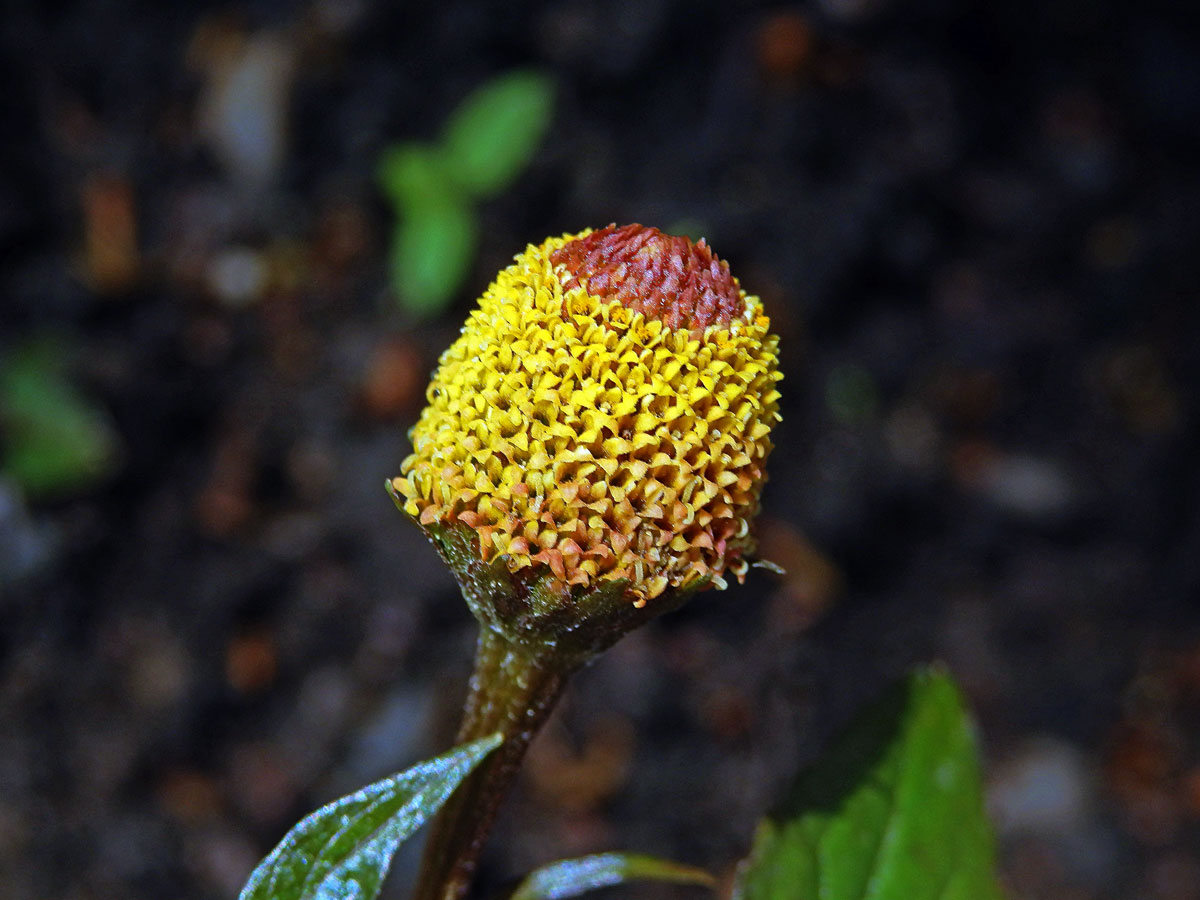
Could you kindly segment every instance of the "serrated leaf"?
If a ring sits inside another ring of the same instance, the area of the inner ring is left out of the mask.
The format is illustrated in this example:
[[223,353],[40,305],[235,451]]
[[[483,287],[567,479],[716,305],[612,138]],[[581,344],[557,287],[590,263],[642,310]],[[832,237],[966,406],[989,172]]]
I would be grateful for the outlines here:
[[395,228],[391,248],[392,282],[402,307],[412,315],[425,318],[435,316],[446,308],[462,285],[473,262],[477,240],[477,219],[472,209],[451,194],[412,203],[405,208]]
[[751,854],[741,865],[733,897],[737,900],[996,900],[1002,897],[994,873],[992,833],[984,814],[979,764],[972,729],[957,688],[944,672],[931,668],[910,675],[861,716],[819,761],[802,773],[783,805],[760,824]]
[[55,342],[35,340],[16,349],[0,368],[0,421],[3,425],[5,440],[2,469],[31,496],[59,495],[87,487],[103,478],[111,471],[117,460],[120,441],[107,416],[84,397],[65,375],[65,350]]
[[442,145],[448,173],[463,190],[475,197],[488,197],[500,192],[510,184],[527,165],[544,138],[551,122],[554,98],[554,83],[548,76],[532,71],[517,71],[496,78],[473,92],[454,111],[446,124]]
[[680,884],[691,884],[713,887],[716,881],[711,874],[701,869],[645,855],[613,852],[560,861],[540,868],[530,873],[510,896],[509,900],[560,900],[600,888],[640,880],[648,880]]
[[399,845],[439,809],[463,780],[502,740],[498,734],[460,747],[346,796],[311,814],[296,825],[252,873],[238,900],[373,900],[377,894]]

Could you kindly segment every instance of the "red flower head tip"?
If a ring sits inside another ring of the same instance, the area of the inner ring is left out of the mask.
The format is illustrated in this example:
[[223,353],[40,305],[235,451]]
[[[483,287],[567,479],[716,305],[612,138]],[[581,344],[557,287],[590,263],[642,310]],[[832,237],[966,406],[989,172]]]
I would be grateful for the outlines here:
[[711,325],[725,325],[745,312],[744,297],[726,262],[718,258],[702,239],[695,244],[685,237],[668,235],[656,228],[632,224],[621,227],[612,225],[566,243],[551,256],[553,262],[564,267],[571,277],[564,287],[570,288],[584,283],[589,294],[605,299],[615,299],[628,308],[675,329],[702,330]]

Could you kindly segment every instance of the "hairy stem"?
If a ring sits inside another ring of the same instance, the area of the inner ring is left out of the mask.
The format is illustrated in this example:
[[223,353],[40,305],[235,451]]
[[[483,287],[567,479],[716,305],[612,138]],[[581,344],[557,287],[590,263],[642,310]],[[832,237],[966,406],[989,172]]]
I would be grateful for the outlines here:
[[457,744],[501,732],[505,742],[474,771],[448,801],[433,822],[413,900],[461,900],[469,890],[481,850],[499,808],[514,779],[530,742],[551,711],[575,665],[549,652],[540,652],[514,643],[486,626],[481,629],[474,668]]

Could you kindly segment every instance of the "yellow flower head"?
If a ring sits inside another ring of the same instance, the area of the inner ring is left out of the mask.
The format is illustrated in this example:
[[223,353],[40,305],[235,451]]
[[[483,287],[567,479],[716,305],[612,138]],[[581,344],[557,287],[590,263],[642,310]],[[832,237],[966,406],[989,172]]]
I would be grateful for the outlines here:
[[750,522],[757,511],[772,427],[778,421],[777,342],[757,297],[746,294],[707,246],[636,224],[553,238],[527,249],[488,287],[455,343],[444,353],[427,393],[429,403],[410,434],[414,449],[391,484],[407,512],[423,525],[462,523],[477,532],[481,559],[502,555],[511,573],[552,574],[567,585],[588,587],[625,578],[637,606],[671,589],[704,583],[724,588],[726,570],[742,579],[754,546]]

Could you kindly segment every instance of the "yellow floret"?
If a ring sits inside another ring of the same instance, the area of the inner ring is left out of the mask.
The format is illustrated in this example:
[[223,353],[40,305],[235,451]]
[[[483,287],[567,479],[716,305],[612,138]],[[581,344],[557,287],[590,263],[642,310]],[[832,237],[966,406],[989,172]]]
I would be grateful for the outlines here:
[[456,341],[444,354],[427,392],[428,404],[410,435],[414,449],[392,486],[405,499],[404,510],[423,524],[460,522],[476,530],[483,560],[502,553],[511,572],[542,565],[567,584],[589,586],[604,580],[627,579],[638,603],[705,578],[722,588],[726,571],[742,578],[754,545],[749,525],[758,508],[772,426],[778,421],[777,342],[757,297],[744,295],[745,313],[724,326],[713,325],[699,332],[671,328],[579,287],[564,289],[567,274],[550,261],[553,251],[582,235],[569,235],[527,248],[488,288]]

